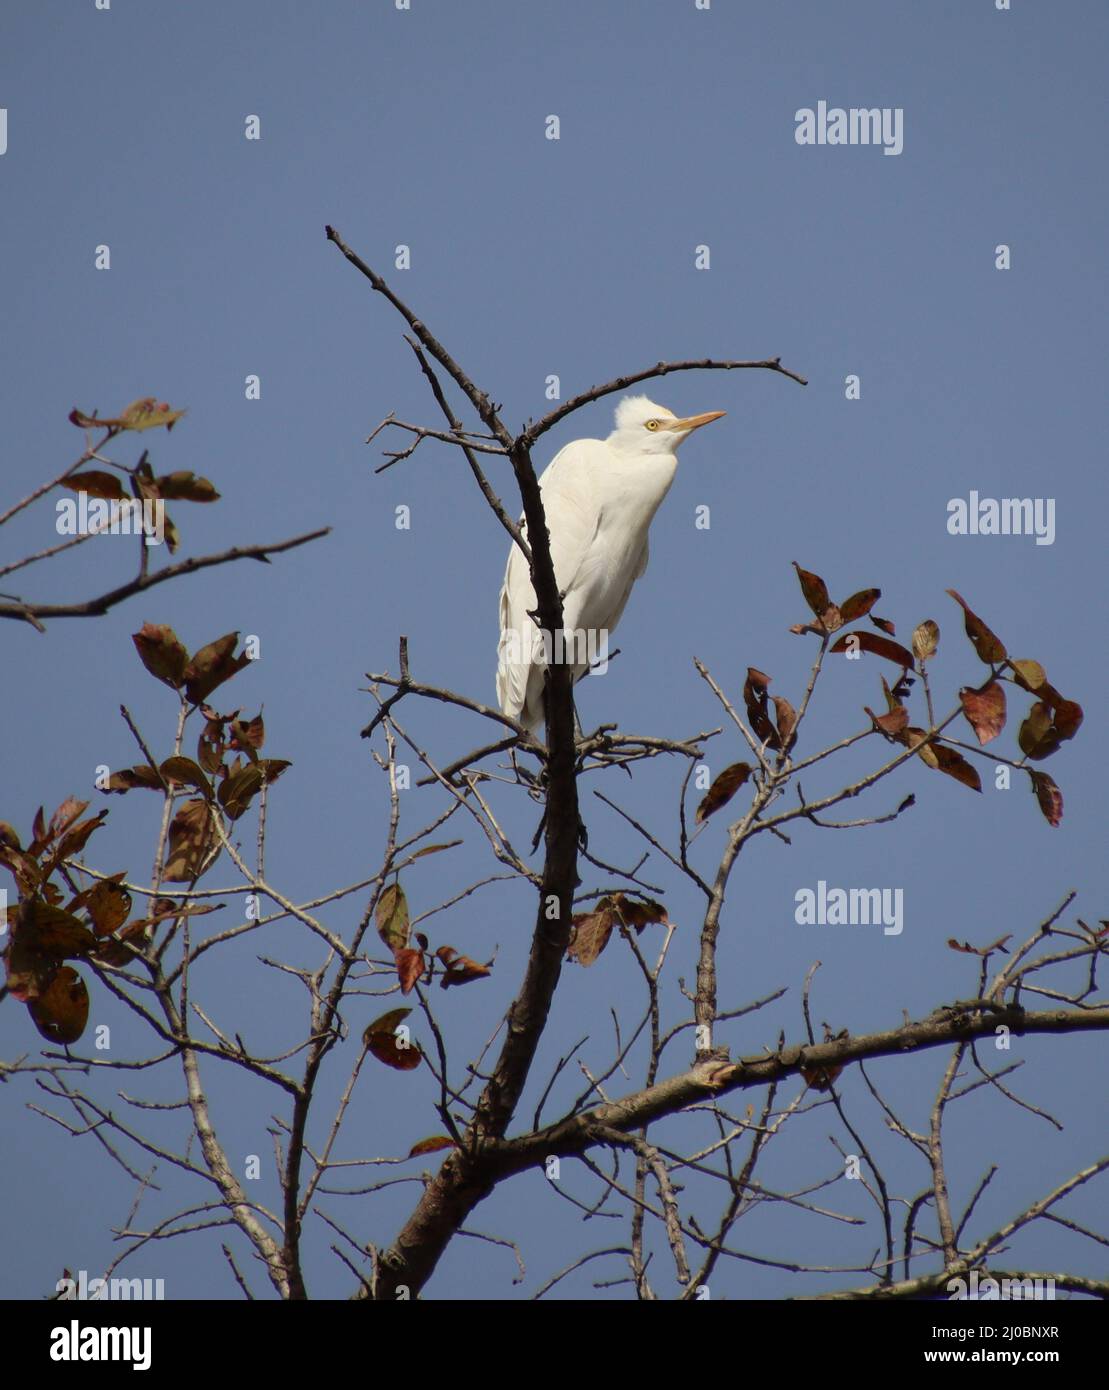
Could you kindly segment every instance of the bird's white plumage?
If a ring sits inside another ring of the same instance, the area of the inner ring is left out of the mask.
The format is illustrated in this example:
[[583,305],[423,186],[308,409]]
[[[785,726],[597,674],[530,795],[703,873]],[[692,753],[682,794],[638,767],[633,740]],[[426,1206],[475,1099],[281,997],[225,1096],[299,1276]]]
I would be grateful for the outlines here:
[[623,398],[618,404],[614,412],[615,435],[645,425],[649,419],[671,420],[676,419],[673,412],[652,402],[644,395],[636,395]]
[[[615,429],[606,440],[586,439],[571,442],[560,451],[539,479],[556,577],[563,599],[564,630],[578,636],[574,658],[603,649],[602,635],[615,630],[634,584],[647,568],[649,525],[674,480],[677,448],[693,429],[719,416],[720,412],[679,420],[672,412],[639,395],[622,399],[615,412]],[[544,640],[529,614],[537,605],[528,565],[517,546],[511,548],[500,598],[501,637],[496,685],[501,711],[532,729],[543,720]],[[570,661],[574,681],[586,672],[586,660]]]

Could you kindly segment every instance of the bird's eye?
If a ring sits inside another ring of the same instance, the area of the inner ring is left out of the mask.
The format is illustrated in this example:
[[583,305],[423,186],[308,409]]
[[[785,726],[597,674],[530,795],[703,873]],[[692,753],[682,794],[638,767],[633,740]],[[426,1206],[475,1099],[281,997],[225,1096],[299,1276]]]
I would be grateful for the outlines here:
[[646,422],[645,427],[651,431],[657,431],[661,423],[656,419],[651,419]]

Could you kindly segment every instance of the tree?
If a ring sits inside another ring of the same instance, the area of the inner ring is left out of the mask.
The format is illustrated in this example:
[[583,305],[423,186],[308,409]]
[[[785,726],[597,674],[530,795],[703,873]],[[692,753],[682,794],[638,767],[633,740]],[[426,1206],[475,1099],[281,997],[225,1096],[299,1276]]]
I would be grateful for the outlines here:
[[[994,1228],[975,1226],[975,1210],[994,1170],[966,1197],[948,1191],[945,1122],[955,1104],[985,1087],[1041,1114],[1005,1084],[1012,1066],[988,1060],[1012,1038],[1107,1030],[1109,1009],[1097,999],[1096,968],[1109,940],[1106,926],[1066,919],[1073,892],[1025,940],[949,941],[971,968],[965,997],[876,1033],[813,1025],[814,965],[773,1049],[733,1059],[720,1034],[730,1020],[775,1006],[786,990],[752,1001],[735,997],[718,955],[733,871],[748,847],[807,828],[862,829],[906,815],[912,796],[849,821],[829,818],[844,803],[883,791],[883,780],[911,759],[980,792],[979,759],[1027,779],[1048,825],[1060,823],[1063,796],[1040,764],[1077,734],[1083,714],[1034,661],[1016,657],[954,590],[981,679],[941,705],[930,674],[940,629],[926,618],[903,646],[891,621],[871,615],[881,590],[868,587],[835,604],[822,578],[796,567],[809,618],[792,629],[816,647],[807,684],[795,706],[752,666],[737,701],[697,662],[743,755],[701,786],[714,729],[673,737],[602,727],[576,735],[569,669],[549,667],[544,739],[478,700],[415,678],[404,636],[397,671],[369,675],[376,711],[365,729],[390,798],[389,832],[375,873],[304,904],[287,897],[265,864],[266,822],[286,760],[263,755],[264,721],[217,709],[212,698],[250,659],[231,632],[190,653],[170,627],[148,623],[133,637],[140,661],[178,702],[167,753],[127,719],[142,761],[105,777],[104,794],[151,790],[162,802],[151,882],[93,867],[83,850],[103,819],[76,798],[35,817],[26,845],[14,825],[0,825],[0,860],[13,874],[19,898],[7,951],[8,990],[57,1049],[5,1069],[35,1076],[71,1133],[94,1133],[138,1184],[148,1183],[134,1156],[187,1173],[209,1196],[146,1226],[130,1222],[119,1263],[151,1241],[210,1227],[232,1229],[283,1299],[309,1296],[304,1236],[309,1216],[327,1223],[357,1299],[415,1298],[428,1286],[440,1257],[488,1195],[535,1169],[572,1208],[619,1207],[627,1233],[549,1273],[540,1294],[594,1260],[638,1297],[705,1298],[723,1258],[752,1258],[731,1244],[737,1223],[760,1207],[783,1203],[819,1218],[860,1224],[813,1193],[857,1177],[872,1201],[873,1257],[838,1267],[840,1298],[914,1298],[950,1293],[953,1281],[1051,1278],[1060,1290],[1106,1296],[1105,1281],[1004,1262],[1009,1243],[1109,1166],[1077,1153],[1073,1172]],[[442,429],[385,417],[411,441],[386,457],[391,467],[431,438],[460,451],[492,511],[530,562],[540,629],[560,633],[563,617],[531,449],[555,425],[593,401],[672,371],[767,370],[804,386],[779,360],[662,362],[583,392],[517,434],[415,313],[328,227],[328,238],[406,320],[410,345],[445,423]],[[397,1156],[348,1155],[348,1121],[358,1080],[375,1064],[405,1073],[426,1089],[439,1129],[410,1147],[409,1160],[438,1154],[406,1219],[386,1245],[366,1242],[366,1204],[390,1182],[360,1179]],[[198,962],[281,920],[300,926],[315,963],[261,957],[260,968],[293,975],[304,989],[305,1017],[273,1055],[248,1046],[234,1026],[208,1017],[190,982]],[[507,879],[534,895],[529,959],[502,1020],[492,1006],[485,1051],[462,1063],[452,1042],[460,1007],[481,1008],[499,969],[437,936],[428,919]],[[568,961],[589,968],[616,939],[631,953],[643,994],[636,1017],[616,1008],[610,1060],[570,1086],[574,1047],[540,1075],[537,1065]],[[259,1206],[215,1125],[204,1078],[217,1063],[279,1101],[274,1139],[284,1206],[270,1213]],[[651,825],[657,814],[596,793],[648,846],[637,863],[621,869],[590,844],[578,789],[662,757],[683,766],[670,841]],[[810,752],[804,741],[830,657],[886,662],[880,714],[866,706],[864,727]],[[106,1090],[113,1073],[180,1068],[182,1127],[173,1142],[119,1116]],[[840,1171],[790,1191],[764,1175],[767,1159],[812,1111],[836,1112]],[[456,889],[441,907],[412,917],[407,891],[427,855],[449,853],[472,823],[499,870]],[[154,1054],[121,1059],[73,1049],[88,1022],[89,988],[71,959],[147,1025]],[[668,994],[675,927],[645,866],[650,853],[703,898],[694,988]],[[452,704],[492,726],[493,736],[463,757],[434,754],[400,718],[402,701]],[[945,1049],[927,1133],[918,1133],[886,1097],[886,1079],[909,1058]],[[895,930],[896,916],[877,890],[837,890],[797,912],[860,913],[873,929]],[[541,812],[542,865],[534,866],[494,804],[491,788]],[[520,493],[530,547],[485,475],[483,457],[508,459]],[[876,1118],[924,1163],[924,1187],[908,1168],[890,1175],[871,1133]],[[714,874],[697,869],[689,849],[706,826],[718,827],[732,814]],[[410,829],[402,796],[410,756],[423,767],[424,820]],[[1027,704],[1013,758],[983,752],[1005,729],[1010,698]],[[805,795],[849,754],[874,753],[869,770]],[[345,932],[328,924],[326,910],[366,893],[359,921]],[[563,1161],[582,1165],[594,1188],[584,1203],[562,1180]],[[242,921],[209,931],[209,916],[232,894],[243,904]],[[232,889],[200,886],[217,862],[236,872]],[[235,837],[246,814],[258,815],[253,856]],[[797,1260],[760,1258],[760,1262],[802,1274],[830,1272]],[[323,1194],[346,1196],[349,1215],[339,1222],[319,1202]],[[252,1284],[235,1247],[222,1248],[244,1292]],[[466,429],[447,392],[459,392],[481,429]],[[335,1101],[323,1117],[323,1078],[339,1071]],[[362,996],[391,995],[384,1013]],[[585,865],[600,876],[600,888],[583,883]]]

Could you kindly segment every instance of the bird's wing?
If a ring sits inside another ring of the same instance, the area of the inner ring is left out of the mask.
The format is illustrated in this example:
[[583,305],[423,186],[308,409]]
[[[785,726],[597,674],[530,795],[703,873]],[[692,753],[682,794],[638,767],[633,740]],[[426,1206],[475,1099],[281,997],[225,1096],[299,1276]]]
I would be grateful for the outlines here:
[[[559,589],[568,600],[580,585],[589,566],[590,549],[601,519],[595,483],[596,469],[603,467],[605,446],[598,440],[580,440],[563,447],[539,479],[551,542],[552,558]],[[528,723],[539,722],[538,698],[542,691],[541,637],[528,613],[537,606],[528,565],[518,547],[511,547],[500,597],[499,615],[502,638],[496,684],[501,711]]]
[[634,574],[634,580],[637,581],[645,572],[648,566],[649,560],[649,542],[645,539],[640,560]]
[[648,566],[649,556],[649,544],[645,539],[637,566],[631,573],[626,587],[623,592],[608,623],[609,630],[613,632],[621,618],[635,584],[644,573]]
[[499,602],[500,634],[496,680],[496,690],[499,706],[504,714],[528,722],[524,714],[534,641],[527,629],[533,626],[526,610],[535,606],[527,563],[517,546],[513,544],[509,557]]

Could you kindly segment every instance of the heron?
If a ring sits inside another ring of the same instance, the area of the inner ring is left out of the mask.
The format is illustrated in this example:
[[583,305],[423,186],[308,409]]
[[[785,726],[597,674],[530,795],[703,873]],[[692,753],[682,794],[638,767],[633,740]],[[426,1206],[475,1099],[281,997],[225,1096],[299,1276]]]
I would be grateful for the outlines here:
[[619,622],[636,581],[643,575],[649,561],[648,530],[675,477],[678,448],[695,430],[727,414],[718,410],[681,418],[642,395],[624,397],[615,409],[615,427],[606,439],[577,439],[560,450],[539,479],[555,575],[563,601],[563,635],[560,640],[541,633],[531,615],[538,606],[527,560],[516,544],[510,550],[499,605],[500,627],[496,689],[501,712],[533,731],[544,719],[545,670],[550,660],[565,660],[576,682],[607,649],[607,638]]

